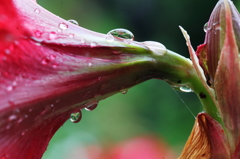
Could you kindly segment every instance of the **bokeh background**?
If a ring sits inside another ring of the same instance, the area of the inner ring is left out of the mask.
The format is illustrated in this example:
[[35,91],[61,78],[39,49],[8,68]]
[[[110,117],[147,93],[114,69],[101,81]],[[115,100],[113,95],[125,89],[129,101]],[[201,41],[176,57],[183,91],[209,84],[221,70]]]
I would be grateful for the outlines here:
[[[97,154],[107,153],[122,142],[127,142],[137,137],[148,136],[153,136],[156,141],[161,140],[168,149],[172,151],[175,155],[179,155],[191,131],[195,119],[185,105],[187,105],[195,116],[202,111],[201,105],[194,93],[189,93],[175,92],[169,85],[162,81],[153,79],[143,83],[128,90],[127,94],[117,94],[100,102],[97,108],[93,112],[83,111],[83,119],[77,124],[67,121],[54,136],[46,152],[42,159],[65,159],[69,158],[74,159],[100,159]],[[203,26],[208,20],[217,0],[202,0],[200,1],[186,0],[91,0],[38,0],[38,3],[55,14],[67,20],[72,19],[78,21],[79,25],[85,28],[102,33],[106,33],[111,30],[117,28],[125,28],[133,32],[136,41],[144,41],[148,40],[161,42],[169,49],[178,53],[184,56],[189,57],[185,41],[178,27],[180,25],[186,29],[191,37],[192,44],[194,48],[203,43],[205,34],[203,30]],[[240,7],[240,1],[237,0],[233,2]],[[95,158],[91,157],[95,153]],[[104,159],[108,157],[102,157]]]

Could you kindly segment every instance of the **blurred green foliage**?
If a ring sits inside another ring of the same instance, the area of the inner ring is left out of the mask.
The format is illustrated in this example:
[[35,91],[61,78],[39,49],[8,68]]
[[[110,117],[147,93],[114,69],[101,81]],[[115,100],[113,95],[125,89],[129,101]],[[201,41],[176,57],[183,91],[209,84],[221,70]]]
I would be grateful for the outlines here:
[[[126,140],[135,136],[146,134],[153,134],[157,135],[161,138],[173,149],[178,153],[181,151],[191,131],[195,119],[170,86],[162,81],[154,79],[141,84],[130,89],[127,94],[118,94],[100,102],[98,106],[94,111],[90,112],[83,110],[83,117],[80,123],[75,124],[67,121],[61,129],[56,134],[52,140],[43,158],[46,159],[54,159],[52,158],[64,159],[68,158],[68,153],[73,149],[88,144],[99,143],[104,144]],[[208,20],[217,0],[210,1],[206,0],[199,1],[185,0],[98,0],[38,0],[38,3],[55,14],[67,20],[72,19],[78,21],[79,25],[85,28],[102,33],[106,33],[111,30],[117,28],[126,28],[134,33],[136,41],[145,41],[149,40],[161,42],[169,49],[185,56],[189,57],[185,41],[178,27],[180,25],[184,27],[189,33],[194,48],[203,43],[205,34],[204,35],[203,26]],[[187,93],[177,92],[186,104],[196,116],[202,109],[201,105],[194,93]],[[233,3],[240,5],[239,0]]]

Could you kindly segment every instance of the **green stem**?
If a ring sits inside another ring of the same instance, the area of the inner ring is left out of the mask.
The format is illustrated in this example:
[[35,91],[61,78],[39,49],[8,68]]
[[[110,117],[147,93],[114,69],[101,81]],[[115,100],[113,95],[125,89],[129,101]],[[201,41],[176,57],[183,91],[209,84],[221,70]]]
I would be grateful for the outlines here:
[[199,98],[203,106],[204,110],[207,113],[217,121],[224,127],[223,122],[218,112],[217,105],[216,101],[214,100],[206,89],[201,81],[198,76],[192,64],[191,60],[173,52],[169,50],[167,50],[166,54],[162,55],[163,56],[156,55],[153,57],[157,60],[156,69],[156,73],[160,79],[164,80],[174,87],[176,88],[180,88],[182,86],[186,86],[192,89],[196,94]]

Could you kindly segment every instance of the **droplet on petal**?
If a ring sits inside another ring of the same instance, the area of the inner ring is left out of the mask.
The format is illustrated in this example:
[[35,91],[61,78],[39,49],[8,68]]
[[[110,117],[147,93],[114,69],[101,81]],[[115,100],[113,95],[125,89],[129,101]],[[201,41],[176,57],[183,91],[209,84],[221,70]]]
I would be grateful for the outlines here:
[[23,120],[21,117],[17,122],[17,123],[21,123]]
[[69,27],[68,26],[66,23],[60,23],[59,26],[60,29],[65,30]]
[[112,35],[112,36],[120,38],[125,39],[133,40],[134,38],[134,37],[133,33],[126,29],[118,28],[120,29],[114,29],[110,31],[106,34],[111,35]]
[[50,32],[48,38],[50,39],[48,40],[53,40],[57,38],[57,33],[55,32]]
[[40,30],[36,30],[35,32],[35,36],[39,38],[42,36],[42,32]]
[[93,65],[90,61],[88,64],[89,68],[90,67]]
[[16,120],[17,118],[17,116],[15,115],[10,115],[8,119],[10,121]]
[[5,89],[7,89],[8,92],[9,90],[9,92],[13,90],[13,86],[9,86]]
[[113,35],[109,34],[107,34],[106,41],[109,42],[113,42],[114,40],[114,39]]
[[96,47],[97,45],[97,43],[95,42],[91,42],[90,45],[90,47]]
[[74,123],[77,123],[81,120],[82,116],[82,112],[80,111],[72,113],[71,113],[70,117],[70,121]]
[[33,11],[38,14],[42,11],[38,8],[37,8]]
[[41,63],[43,64],[41,65],[47,65],[50,61],[50,59],[46,58],[44,58]]
[[69,36],[71,38],[75,37],[74,36],[74,34],[70,33]]
[[77,21],[72,19],[68,20],[68,21],[76,25],[79,25]]
[[11,52],[9,49],[6,49],[4,50],[5,54],[9,55]]
[[208,23],[209,22],[205,23],[203,28],[204,32],[207,32],[208,28]]
[[158,42],[152,41],[144,41],[146,42],[142,42],[145,46],[149,48],[152,52],[158,55],[163,55],[167,53],[167,51],[166,47],[162,44]]

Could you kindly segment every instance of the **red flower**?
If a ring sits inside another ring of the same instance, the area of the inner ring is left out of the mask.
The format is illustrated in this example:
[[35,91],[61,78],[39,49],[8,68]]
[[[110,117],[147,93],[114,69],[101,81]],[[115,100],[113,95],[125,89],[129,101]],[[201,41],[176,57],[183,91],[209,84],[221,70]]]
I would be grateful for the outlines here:
[[86,107],[93,109],[92,105],[96,106],[99,100],[105,98],[153,77],[158,77],[153,71],[155,66],[155,61],[151,56],[160,56],[166,52],[166,48],[158,43],[147,42],[145,43],[139,43],[131,40],[98,33],[87,30],[64,20],[52,14],[38,5],[33,0],[1,0],[0,5],[0,100],[0,158],[15,159],[36,159],[41,157],[53,135],[65,121],[69,119],[71,113],[75,112],[79,112]]

